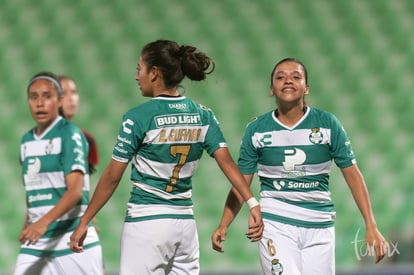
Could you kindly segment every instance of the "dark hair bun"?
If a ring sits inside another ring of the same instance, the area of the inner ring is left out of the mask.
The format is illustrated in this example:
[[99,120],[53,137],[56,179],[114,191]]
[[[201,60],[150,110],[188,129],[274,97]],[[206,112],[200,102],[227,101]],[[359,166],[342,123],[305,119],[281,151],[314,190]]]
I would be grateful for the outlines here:
[[[214,63],[212,59],[205,54],[197,51],[195,47],[192,46],[182,45],[179,51],[181,58],[181,64],[182,70],[185,75],[192,80],[196,80],[197,81],[206,79],[206,74],[211,73],[214,69]],[[209,69],[212,65],[212,67],[209,71]]]

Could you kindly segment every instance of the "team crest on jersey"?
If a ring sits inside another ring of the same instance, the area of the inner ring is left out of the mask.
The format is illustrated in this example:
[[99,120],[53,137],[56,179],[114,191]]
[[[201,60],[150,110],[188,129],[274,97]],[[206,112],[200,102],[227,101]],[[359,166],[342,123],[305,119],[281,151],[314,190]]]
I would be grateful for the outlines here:
[[311,133],[309,135],[309,139],[311,143],[315,144],[319,144],[321,143],[323,139],[323,135],[320,131],[320,128],[316,127],[315,127],[311,129]]
[[45,147],[45,154],[49,155],[50,154],[52,153],[53,149],[53,139],[50,139],[49,142]]
[[279,261],[279,259],[273,259],[271,263],[271,269],[272,275],[281,275],[283,272],[283,266]]

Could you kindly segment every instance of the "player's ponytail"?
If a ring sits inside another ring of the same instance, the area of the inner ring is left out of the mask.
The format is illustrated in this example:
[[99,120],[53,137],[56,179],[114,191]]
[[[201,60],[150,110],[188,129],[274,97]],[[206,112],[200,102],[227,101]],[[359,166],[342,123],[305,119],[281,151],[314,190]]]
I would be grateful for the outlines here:
[[149,69],[155,66],[161,71],[164,81],[166,87],[170,88],[179,86],[185,76],[192,80],[199,81],[205,79],[207,74],[210,74],[215,69],[214,61],[204,53],[199,51],[194,46],[185,45],[179,46],[176,42],[168,40],[156,40],[145,45],[142,50],[141,56],[146,63],[148,69]]
[[182,70],[185,75],[192,80],[199,81],[205,79],[207,74],[209,74],[213,72],[215,68],[215,64],[213,60],[204,53],[203,52],[199,52],[196,48],[192,46],[182,45],[179,50],[181,59],[181,64]]

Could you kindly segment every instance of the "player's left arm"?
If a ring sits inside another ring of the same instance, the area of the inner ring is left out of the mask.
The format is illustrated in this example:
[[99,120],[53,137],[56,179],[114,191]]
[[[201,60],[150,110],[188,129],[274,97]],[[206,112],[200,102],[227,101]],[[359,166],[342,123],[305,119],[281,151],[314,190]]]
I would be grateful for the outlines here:
[[[251,176],[249,184],[246,182],[246,178],[242,175],[239,169],[233,160],[227,147],[222,147],[214,152],[214,156],[217,163],[232,185],[234,192],[231,191],[228,198],[227,197],[226,205],[221,222],[222,233],[224,228],[228,227],[239,211],[241,207],[241,203],[243,200],[247,202],[251,199],[256,200],[252,192],[250,189]],[[247,236],[252,241],[257,241],[261,239],[263,228],[263,224],[260,207],[257,202],[254,207],[249,206],[250,210],[249,225]],[[222,248],[217,245],[214,241],[220,242],[224,240],[219,240],[214,235],[217,233],[213,233],[213,248],[218,251],[223,252]]]
[[372,209],[371,203],[368,190],[364,179],[362,174],[357,165],[358,164],[354,164],[345,168],[341,168],[341,171],[350,189],[356,203],[363,217],[366,227],[366,239],[367,247],[369,255],[372,255],[372,248],[374,248],[376,257],[376,264],[383,259],[388,249],[388,244],[378,229]]

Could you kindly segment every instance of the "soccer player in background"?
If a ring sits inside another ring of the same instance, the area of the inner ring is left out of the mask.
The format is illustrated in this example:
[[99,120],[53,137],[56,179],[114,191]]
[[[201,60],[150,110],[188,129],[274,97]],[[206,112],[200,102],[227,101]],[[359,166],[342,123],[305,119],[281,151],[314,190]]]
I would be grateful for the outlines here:
[[[334,227],[335,213],[329,190],[329,177],[332,161],[340,168],[365,221],[366,229],[366,243],[371,254],[375,251],[377,263],[383,258],[389,246],[379,231],[372,210],[369,196],[364,179],[357,165],[350,141],[342,125],[333,114],[310,107],[304,102],[309,90],[307,70],[301,61],[293,58],[286,58],[276,64],[271,74],[270,95],[276,97],[277,109],[257,117],[248,124],[241,144],[238,165],[249,185],[256,172],[261,183],[260,204],[265,227],[259,246],[260,262],[265,275],[280,274],[299,275],[303,274],[326,275],[335,274],[335,240]],[[224,252],[222,243],[225,239],[228,228],[240,209],[242,200],[239,194],[233,189],[229,194],[220,224],[211,237],[214,250]]]
[[[77,86],[73,78],[66,75],[59,75],[58,78],[60,84],[62,88],[62,105],[60,111],[61,115],[69,121],[72,122],[73,117],[76,115],[79,109],[80,102],[80,98]],[[96,170],[96,166],[99,162],[99,157],[97,145],[94,136],[83,128],[81,130],[85,136],[88,143],[89,148],[88,159],[89,175],[95,174]],[[99,234],[100,230],[94,217],[93,223],[96,230]],[[103,273],[105,273],[105,268],[103,263]]]
[[68,245],[69,238],[78,223],[89,201],[89,180],[87,156],[88,152],[87,142],[80,129],[59,115],[59,108],[61,107],[62,89],[56,75],[49,72],[40,72],[31,79],[27,89],[28,104],[36,126],[23,135],[21,142],[21,159],[23,179],[26,192],[27,213],[23,229],[19,237],[21,244],[14,271],[14,275],[33,274],[85,274],[102,275],[102,252],[98,236],[93,226],[88,223],[88,232],[84,243],[85,253],[81,255],[72,251]]
[[[63,115],[67,120],[71,122],[73,118],[77,113],[79,108],[80,99],[77,86],[73,78],[65,75],[59,75],[58,78],[62,88],[62,107]],[[97,145],[94,136],[83,128],[81,129],[87,140],[89,147],[88,159],[89,167],[89,174],[92,175],[96,170],[96,166],[99,162],[99,157]]]
[[72,236],[70,245],[73,250],[79,252],[84,248],[84,237],[88,229],[87,225],[110,198],[117,187],[129,162],[132,162],[131,180],[132,189],[122,233],[121,244],[120,275],[137,274],[200,274],[198,236],[192,208],[192,177],[201,158],[204,150],[215,159],[218,165],[249,206],[250,211],[248,235],[254,242],[260,239],[263,227],[260,209],[257,202],[231,156],[217,120],[211,110],[180,94],[178,90],[181,82],[185,77],[197,81],[204,80],[214,69],[214,61],[204,53],[189,45],[178,45],[175,41],[157,40],[144,46],[138,61],[136,78],[142,95],[152,99],[124,113],[111,160],[99,180],[89,206]]

